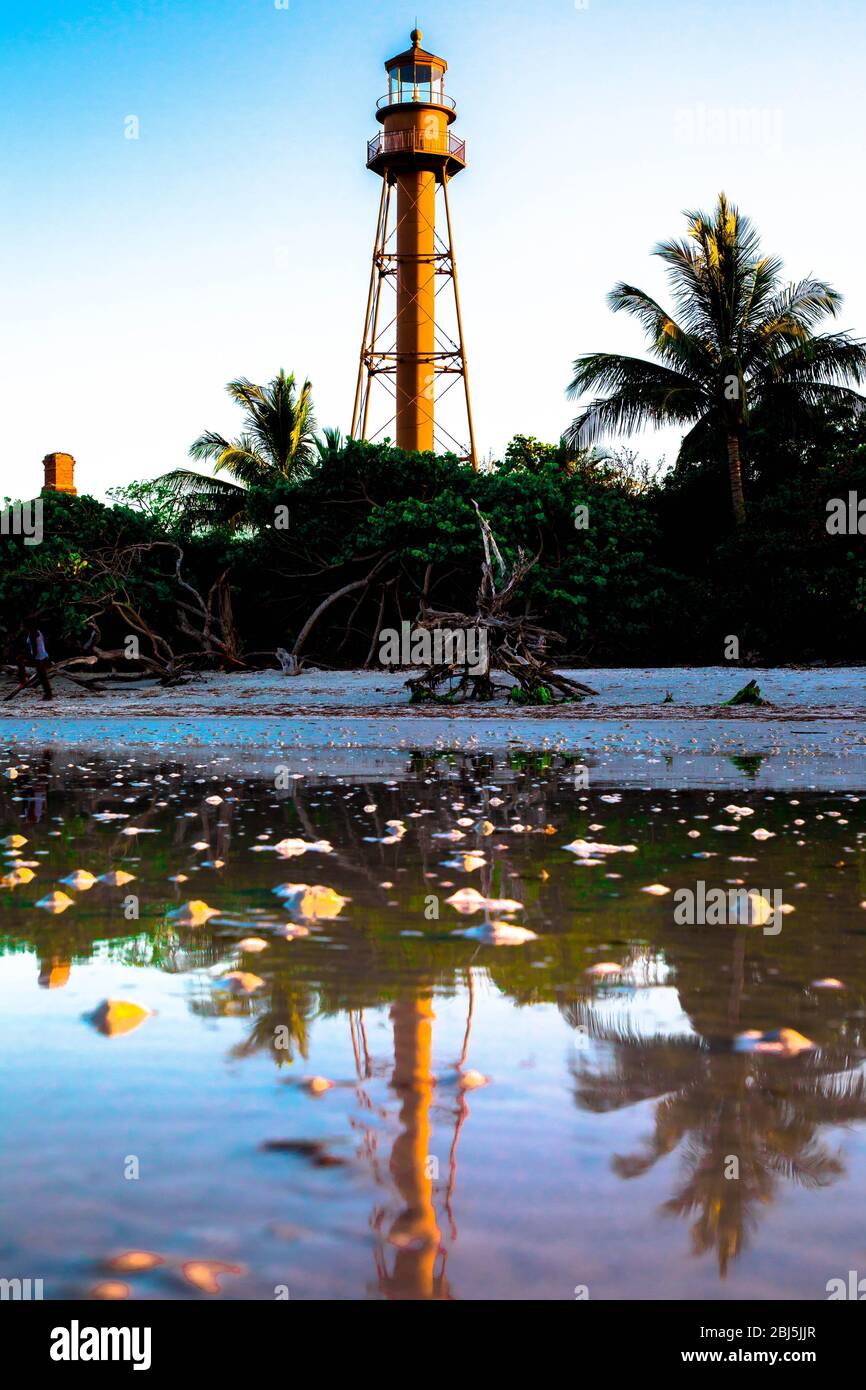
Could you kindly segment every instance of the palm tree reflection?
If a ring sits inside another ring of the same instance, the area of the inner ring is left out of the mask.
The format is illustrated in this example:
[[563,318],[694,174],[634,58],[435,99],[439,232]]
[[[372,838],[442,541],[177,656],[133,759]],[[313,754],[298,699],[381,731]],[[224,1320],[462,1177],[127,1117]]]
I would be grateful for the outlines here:
[[715,1250],[722,1278],[757,1228],[760,1210],[772,1202],[784,1182],[818,1190],[844,1174],[843,1161],[819,1138],[821,1128],[845,1126],[866,1119],[866,1077],[859,1073],[862,1053],[827,1047],[795,1058],[734,1051],[742,980],[742,937],[735,944],[733,987],[726,1010],[732,1026],[722,1034],[647,1035],[600,1019],[595,1000],[581,1000],[565,1009],[570,1023],[604,1046],[593,1050],[594,1060],[572,1064],[577,1106],[595,1113],[611,1112],[656,1098],[652,1132],[638,1152],[614,1155],[611,1168],[623,1180],[637,1179],[678,1148],[681,1156],[681,1177],[661,1211],[690,1220],[693,1251],[699,1255]]
[[294,984],[281,975],[276,975],[272,977],[270,991],[265,1006],[257,1007],[248,1000],[239,1000],[230,995],[211,992],[205,1012],[232,1013],[242,1008],[252,1010],[252,1025],[246,1037],[231,1049],[231,1056],[239,1058],[249,1056],[259,1051],[269,1051],[279,1066],[292,1064],[298,1056],[305,1059],[309,1056],[310,1024],[316,1012],[316,998],[311,990]]

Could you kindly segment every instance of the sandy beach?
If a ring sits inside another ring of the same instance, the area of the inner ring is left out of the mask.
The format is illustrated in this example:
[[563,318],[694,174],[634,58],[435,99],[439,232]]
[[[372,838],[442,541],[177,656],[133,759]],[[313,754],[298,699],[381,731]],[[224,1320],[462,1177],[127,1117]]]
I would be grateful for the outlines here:
[[[449,709],[408,706],[404,672],[310,672],[291,678],[272,671],[233,675],[203,674],[182,687],[137,686],[95,696],[58,679],[54,703],[47,706],[29,691],[4,708],[0,730],[8,759],[47,743],[75,749],[77,758],[121,743],[139,756],[166,756],[196,760],[203,752],[248,775],[272,775],[276,765],[297,776],[406,776],[413,751],[491,753],[513,750],[557,751],[587,768],[594,782],[626,786],[737,786],[748,780],[761,787],[852,787],[861,785],[866,769],[866,672],[861,668],[751,670],[715,668],[588,669],[573,673],[599,692],[579,704],[527,710],[501,704]],[[770,703],[764,707],[720,707],[720,702],[753,677]]]

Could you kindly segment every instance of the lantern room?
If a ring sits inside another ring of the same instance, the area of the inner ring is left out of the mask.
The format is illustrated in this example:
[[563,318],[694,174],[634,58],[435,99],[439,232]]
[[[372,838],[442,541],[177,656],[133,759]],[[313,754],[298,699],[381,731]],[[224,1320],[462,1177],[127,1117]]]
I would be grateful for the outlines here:
[[416,28],[412,33],[412,48],[388,60],[385,65],[389,80],[388,92],[378,103],[380,113],[387,107],[410,104],[445,107],[453,112],[456,103],[444,92],[444,76],[448,63],[443,59],[421,48],[422,32]]

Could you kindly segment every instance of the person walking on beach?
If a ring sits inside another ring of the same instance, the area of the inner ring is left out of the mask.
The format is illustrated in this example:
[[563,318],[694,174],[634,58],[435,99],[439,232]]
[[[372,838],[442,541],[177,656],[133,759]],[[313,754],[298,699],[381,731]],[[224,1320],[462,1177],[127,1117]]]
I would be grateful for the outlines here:
[[25,625],[19,641],[16,661],[19,685],[19,690],[28,684],[27,665],[34,666],[37,678],[43,692],[43,700],[53,700],[53,693],[47,672],[49,661],[43,633],[38,626],[38,618],[34,615],[29,615],[25,621]]

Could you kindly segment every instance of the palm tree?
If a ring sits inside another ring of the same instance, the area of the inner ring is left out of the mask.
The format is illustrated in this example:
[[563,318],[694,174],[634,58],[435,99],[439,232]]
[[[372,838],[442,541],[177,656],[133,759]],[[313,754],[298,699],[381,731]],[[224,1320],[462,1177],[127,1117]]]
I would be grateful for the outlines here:
[[316,447],[321,461],[326,461],[344,448],[346,442],[341,430],[337,427],[325,427],[321,436],[316,441]]
[[866,400],[845,383],[866,381],[866,344],[844,332],[813,332],[823,318],[836,316],[842,297],[824,282],[810,278],[786,286],[781,281],[782,261],[761,253],[756,229],[721,193],[714,213],[687,212],[688,236],[659,244],[654,251],[666,264],[678,318],[674,319],[649,294],[620,282],[607,297],[612,310],[634,314],[648,335],[656,362],[610,353],[592,353],[576,359],[568,397],[575,399],[595,389],[607,393],[589,402],[565,435],[572,447],[589,445],[612,431],[628,435],[647,426],[688,426],[677,462],[700,458],[726,447],[734,514],[738,524],[745,520],[740,454],[750,414],[758,408],[789,426],[806,423],[811,412],[840,403],[859,413],[866,409]]
[[248,522],[244,494],[246,489],[302,477],[318,457],[311,383],[306,380],[298,393],[294,375],[282,371],[266,386],[257,385],[243,378],[227,384],[227,393],[244,411],[244,429],[234,442],[215,432],[206,431],[190,446],[189,455],[198,462],[212,462],[215,474],[224,473],[231,479],[208,476],[189,469],[176,469],[159,480],[171,486],[177,495],[189,500],[193,520],[201,524],[223,523],[235,529]]

